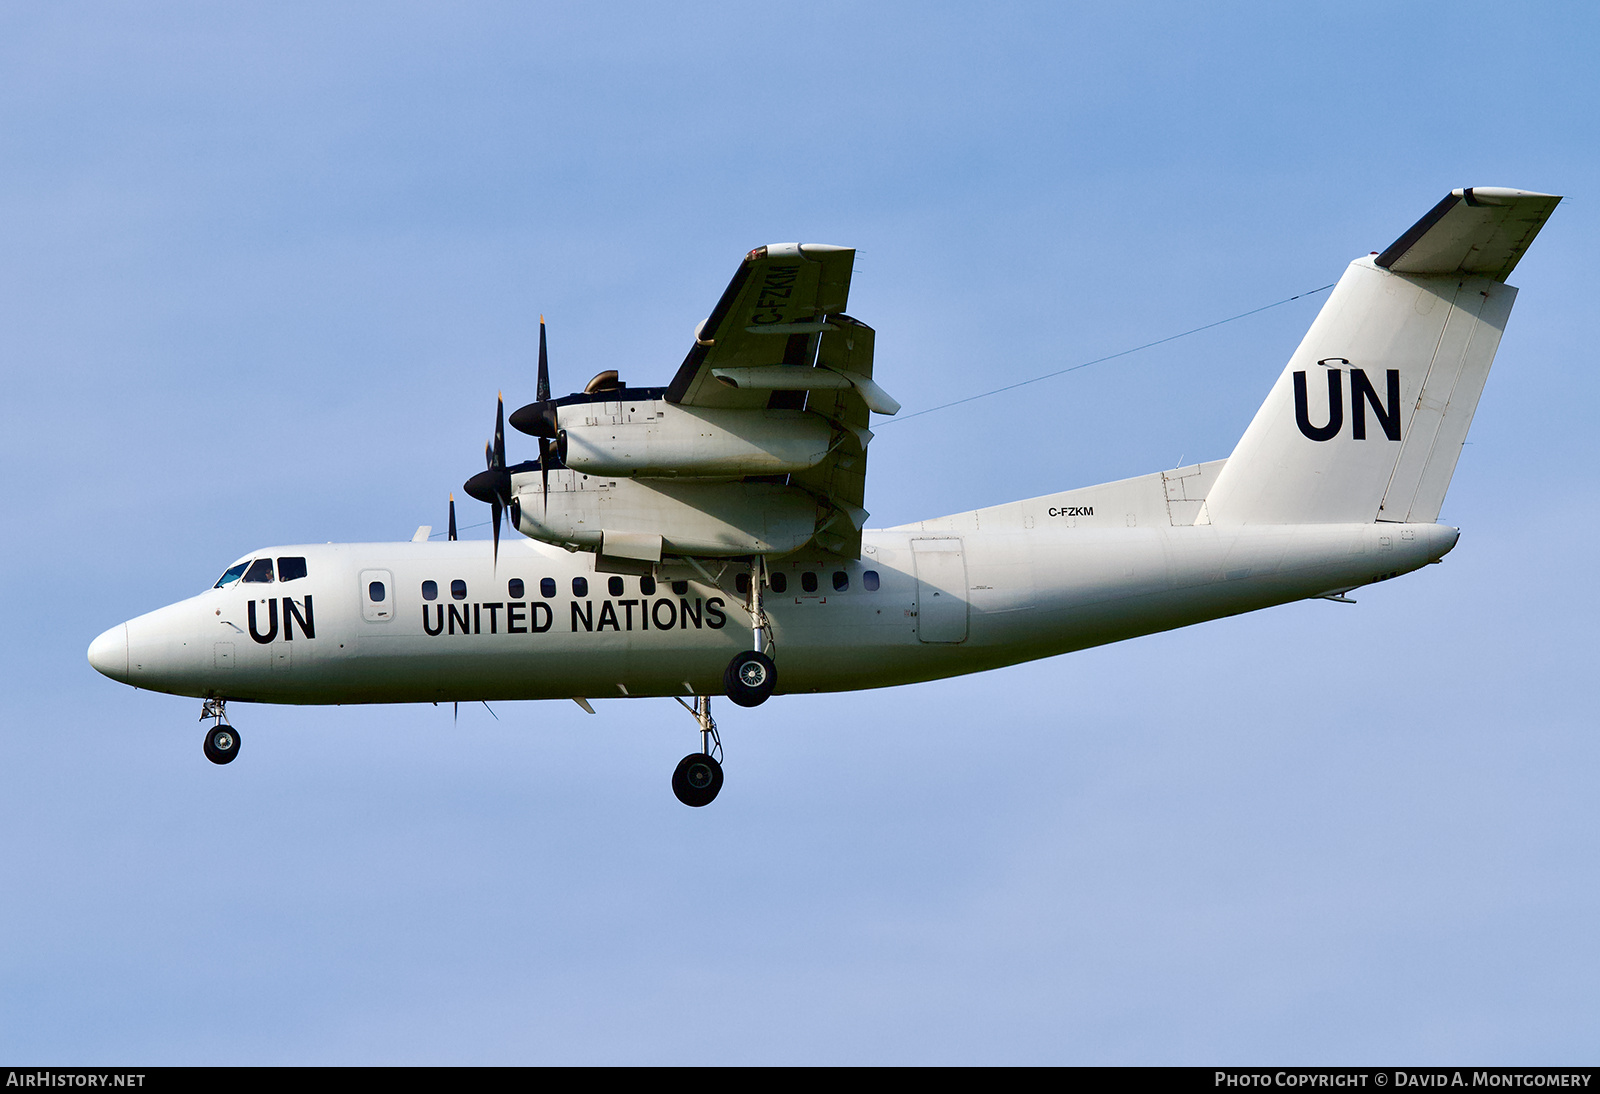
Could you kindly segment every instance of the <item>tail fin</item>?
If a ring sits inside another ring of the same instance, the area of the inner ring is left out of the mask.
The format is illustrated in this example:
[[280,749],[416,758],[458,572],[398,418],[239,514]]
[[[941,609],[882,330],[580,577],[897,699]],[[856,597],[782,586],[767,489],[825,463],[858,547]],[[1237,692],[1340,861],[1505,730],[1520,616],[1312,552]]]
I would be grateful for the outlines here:
[[1386,251],[1351,263],[1208,493],[1200,523],[1229,524],[1364,523],[1378,521],[1432,522],[1436,519],[1515,297],[1505,280],[1561,198],[1511,189],[1471,188],[1452,192]]

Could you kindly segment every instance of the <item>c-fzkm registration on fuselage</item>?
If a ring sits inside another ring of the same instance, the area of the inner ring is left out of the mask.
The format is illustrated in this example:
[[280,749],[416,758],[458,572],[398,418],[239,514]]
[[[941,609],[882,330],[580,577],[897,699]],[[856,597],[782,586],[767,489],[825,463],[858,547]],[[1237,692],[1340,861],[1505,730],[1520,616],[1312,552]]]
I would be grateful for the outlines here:
[[[102,674],[138,687],[203,698],[207,757],[224,764],[238,755],[239,735],[225,720],[226,702],[333,703],[678,697],[698,720],[702,746],[679,765],[673,788],[688,805],[709,803],[723,782],[711,696],[754,707],[773,694],[882,687],[974,672],[1310,597],[1333,598],[1439,560],[1458,540],[1437,518],[1516,293],[1505,281],[1560,198],[1508,188],[1454,190],[1387,249],[1351,263],[1230,457],[889,529],[865,529],[864,489],[871,417],[900,407],[873,379],[874,330],[846,314],[853,250],[795,243],[758,248],[745,258],[668,386],[632,387],[604,371],[579,392],[552,399],[542,320],[537,399],[510,415],[510,425],[537,439],[537,459],[508,465],[501,408],[485,464],[465,490],[492,507],[493,540],[458,541],[432,540],[424,527],[411,542],[285,546],[250,552],[203,594],[110,628],[90,645],[89,660]],[[502,515],[520,535],[500,539]]]

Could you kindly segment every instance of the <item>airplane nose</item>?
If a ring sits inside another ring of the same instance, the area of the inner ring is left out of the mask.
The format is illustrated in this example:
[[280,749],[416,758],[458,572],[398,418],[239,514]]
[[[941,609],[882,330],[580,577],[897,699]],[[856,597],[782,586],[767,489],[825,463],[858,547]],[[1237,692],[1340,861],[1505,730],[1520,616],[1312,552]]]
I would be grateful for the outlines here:
[[103,633],[95,639],[88,649],[88,659],[93,668],[111,679],[126,683],[129,677],[128,666],[128,645],[126,624],[120,624]]

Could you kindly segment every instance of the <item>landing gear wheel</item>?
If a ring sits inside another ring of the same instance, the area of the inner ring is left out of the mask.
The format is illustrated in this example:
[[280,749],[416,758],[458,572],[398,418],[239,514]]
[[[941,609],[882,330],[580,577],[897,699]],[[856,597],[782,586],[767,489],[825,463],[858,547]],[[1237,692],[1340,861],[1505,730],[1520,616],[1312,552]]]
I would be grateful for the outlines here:
[[724,671],[724,685],[726,694],[735,704],[749,708],[759,706],[772,694],[776,683],[776,667],[772,660],[761,652],[750,651],[736,655]]
[[220,765],[232,762],[238,754],[240,743],[240,738],[236,730],[225,724],[217,724],[206,735],[203,748],[206,758],[212,762]]
[[723,771],[719,762],[706,753],[693,753],[683,758],[672,775],[672,787],[675,795],[684,804],[691,807],[702,807],[714,800],[723,785]]

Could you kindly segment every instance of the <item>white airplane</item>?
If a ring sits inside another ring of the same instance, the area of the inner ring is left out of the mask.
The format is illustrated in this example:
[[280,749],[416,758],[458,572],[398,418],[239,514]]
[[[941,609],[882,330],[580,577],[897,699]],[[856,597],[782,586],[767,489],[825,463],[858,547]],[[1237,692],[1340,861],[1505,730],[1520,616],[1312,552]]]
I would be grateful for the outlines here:
[[[424,526],[411,542],[275,546],[243,555],[206,592],[108,629],[88,647],[92,667],[123,684],[203,699],[204,755],[221,765],[237,757],[241,737],[226,721],[227,701],[319,704],[568,699],[675,696],[699,721],[701,749],[679,763],[671,784],[685,805],[709,804],[724,781],[711,695],[751,708],[773,694],[878,688],[977,672],[1307,598],[1347,601],[1349,591],[1441,560],[1460,532],[1435,522],[1516,294],[1504,281],[1561,198],[1505,188],[1456,189],[1386,250],[1352,261],[1229,458],[891,528],[865,530],[864,479],[870,416],[900,409],[872,379],[874,331],[845,314],[854,250],[784,243],[749,252],[668,387],[634,388],[603,371],[580,393],[551,400],[542,319],[537,400],[512,414],[511,425],[538,438],[540,460],[507,466],[501,404],[487,465],[465,488],[492,506],[493,541],[457,541],[452,500],[449,540],[430,542]],[[499,543],[502,512],[525,538]]]

